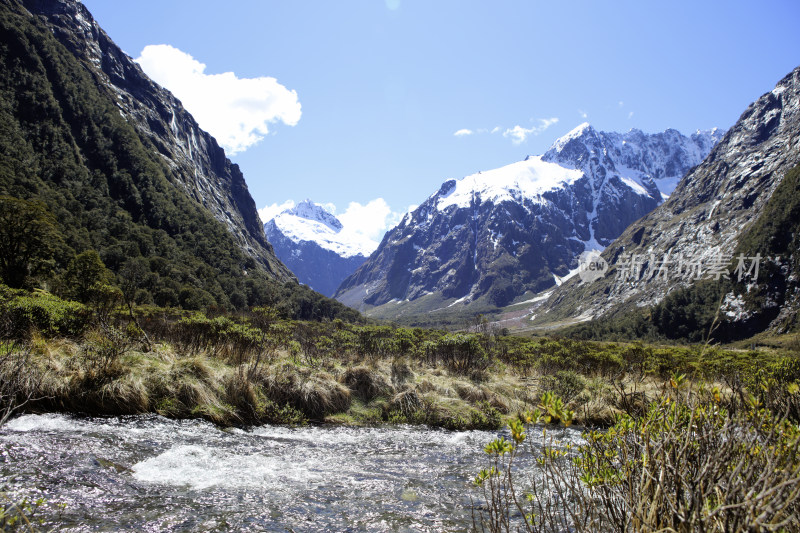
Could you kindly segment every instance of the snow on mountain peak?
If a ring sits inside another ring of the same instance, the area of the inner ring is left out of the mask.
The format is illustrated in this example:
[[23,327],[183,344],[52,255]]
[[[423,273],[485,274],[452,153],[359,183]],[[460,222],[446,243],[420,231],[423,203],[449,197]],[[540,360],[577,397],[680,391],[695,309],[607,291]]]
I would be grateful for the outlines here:
[[594,131],[594,129],[588,122],[584,122],[566,134],[555,141],[549,150],[561,151],[568,142],[572,140]]
[[272,224],[287,238],[296,243],[307,241],[314,242],[324,249],[332,251],[341,257],[368,256],[376,249],[379,243],[365,236],[354,231],[348,231],[339,220],[322,206],[307,199],[285,210],[266,222],[265,227]]
[[650,195],[660,193],[664,196],[671,194],[681,177],[692,167],[700,163],[722,137],[725,132],[716,128],[708,131],[699,131],[689,136],[684,136],[677,130],[671,128],[659,133],[650,134],[634,128],[626,133],[606,132],[598,131],[584,123],[556,141],[543,156],[544,160],[572,168],[579,168],[588,173],[594,165],[603,164],[610,173],[616,173],[624,180],[639,183]]
[[525,160],[491,170],[470,175],[454,182],[438,201],[437,208],[441,211],[454,204],[460,208],[468,207],[474,197],[480,196],[482,201],[490,200],[497,204],[505,200],[520,202],[523,198],[535,200],[543,193],[573,182],[581,178],[583,174],[580,170],[567,169],[557,164],[543,161],[541,156],[529,156]]
[[[496,204],[505,200],[518,201],[524,199],[540,201],[542,193],[573,183],[584,175],[592,177],[592,186],[599,195],[605,175],[615,176],[636,194],[651,197],[659,201],[671,192],[688,169],[700,163],[724,134],[722,130],[699,131],[687,138],[674,128],[661,133],[649,134],[635,128],[626,133],[596,131],[589,123],[583,123],[555,141],[550,149],[542,156],[527,156],[525,160],[496,169],[476,173],[459,180],[451,180],[445,183],[439,193],[437,208],[443,210],[450,206],[468,207],[474,198],[480,197],[481,201],[492,201]],[[603,166],[600,181],[594,183],[599,166]]]
[[326,210],[323,206],[314,203],[310,200],[306,199],[295,206],[286,210],[281,214],[286,213],[304,219],[323,223],[331,229],[336,232],[340,231],[343,227],[341,222],[332,214]]

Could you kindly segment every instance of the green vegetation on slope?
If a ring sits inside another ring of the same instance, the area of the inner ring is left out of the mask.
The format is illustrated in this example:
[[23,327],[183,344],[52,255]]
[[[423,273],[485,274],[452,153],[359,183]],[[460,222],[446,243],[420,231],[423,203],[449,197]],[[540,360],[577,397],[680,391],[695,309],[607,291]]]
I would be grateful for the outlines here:
[[[94,75],[57,41],[48,28],[26,13],[15,1],[3,0],[0,4],[0,112],[0,248],[2,279],[7,285],[56,287],[71,261],[81,253],[95,249],[106,266],[119,277],[127,265],[141,275],[133,297],[137,303],[200,309],[216,306],[229,310],[286,301],[295,317],[345,316],[356,320],[358,315],[336,302],[325,300],[294,283],[276,282],[259,263],[242,252],[231,233],[197,201],[189,197],[175,174],[149,140],[127,122]],[[25,230],[9,223],[22,213],[30,216],[33,226]],[[15,248],[14,243],[34,249]]]

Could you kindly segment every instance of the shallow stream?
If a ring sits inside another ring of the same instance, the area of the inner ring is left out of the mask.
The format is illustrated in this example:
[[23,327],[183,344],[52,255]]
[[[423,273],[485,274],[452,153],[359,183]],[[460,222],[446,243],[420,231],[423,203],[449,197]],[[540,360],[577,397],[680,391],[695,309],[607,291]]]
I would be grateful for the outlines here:
[[[480,494],[470,485],[477,472],[488,465],[488,457],[481,449],[499,433],[482,431],[454,432],[416,427],[351,428],[336,426],[299,427],[264,426],[247,429],[222,429],[201,420],[172,420],[157,416],[82,418],[59,414],[23,415],[0,429],[0,474],[12,497],[44,497],[43,511],[48,519],[58,519],[59,530],[84,531],[463,531],[471,528],[471,496],[477,500]],[[569,430],[561,439],[578,441],[579,431]]]

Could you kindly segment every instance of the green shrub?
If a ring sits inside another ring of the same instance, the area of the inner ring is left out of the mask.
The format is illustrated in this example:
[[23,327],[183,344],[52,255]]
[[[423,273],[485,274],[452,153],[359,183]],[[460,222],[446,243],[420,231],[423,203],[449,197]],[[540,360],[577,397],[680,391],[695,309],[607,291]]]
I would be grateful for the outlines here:
[[77,337],[83,334],[91,323],[92,313],[90,309],[77,302],[63,300],[49,293],[42,291],[35,291],[29,294],[18,294],[0,304],[0,315],[9,331],[4,334],[17,338],[27,338],[35,330],[46,336],[56,336]]
[[552,375],[543,376],[540,387],[543,392],[551,392],[562,398],[570,401],[582,392],[585,386],[585,380],[573,371],[561,370]]
[[482,401],[477,404],[477,409],[473,409],[470,413],[470,424],[472,429],[485,430],[491,430],[500,429],[502,422],[502,416],[500,412],[487,401]]
[[[486,503],[479,511],[475,521],[483,530],[540,532],[571,531],[619,531],[623,532],[658,531],[796,531],[800,526],[800,428],[760,406],[758,399],[751,397],[734,412],[724,408],[717,390],[709,394],[687,390],[682,377],[673,380],[673,386],[640,417],[620,416],[614,426],[605,431],[593,431],[584,435],[585,443],[575,447],[549,439],[546,426],[541,427],[544,446],[529,445],[535,460],[523,475],[516,461],[533,425],[558,418],[568,425],[572,415],[551,395],[544,396],[540,408],[509,424],[511,439],[499,438],[484,448],[492,459],[491,467],[481,471],[475,481]],[[788,393],[798,395],[796,385]]]
[[452,372],[463,374],[468,374],[474,370],[484,370],[490,365],[490,359],[485,349],[474,335],[454,334],[449,334],[434,342],[427,343],[428,359],[430,363],[441,363]]

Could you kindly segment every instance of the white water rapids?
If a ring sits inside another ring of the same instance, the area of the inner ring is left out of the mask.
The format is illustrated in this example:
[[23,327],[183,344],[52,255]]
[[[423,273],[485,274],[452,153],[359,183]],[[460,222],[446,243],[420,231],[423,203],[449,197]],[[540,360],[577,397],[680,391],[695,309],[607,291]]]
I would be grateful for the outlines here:
[[[292,428],[272,426],[224,430],[201,420],[171,420],[157,416],[86,418],[57,414],[18,416],[0,430],[0,473],[9,497],[45,498],[46,503],[39,512],[49,524],[57,524],[57,530],[86,531],[463,531],[472,527],[470,495],[477,505],[481,496],[470,484],[479,470],[490,463],[482,448],[499,434],[485,431],[454,432],[409,426],[365,428],[325,426]],[[579,439],[579,432],[571,430],[561,436],[571,441]]]

